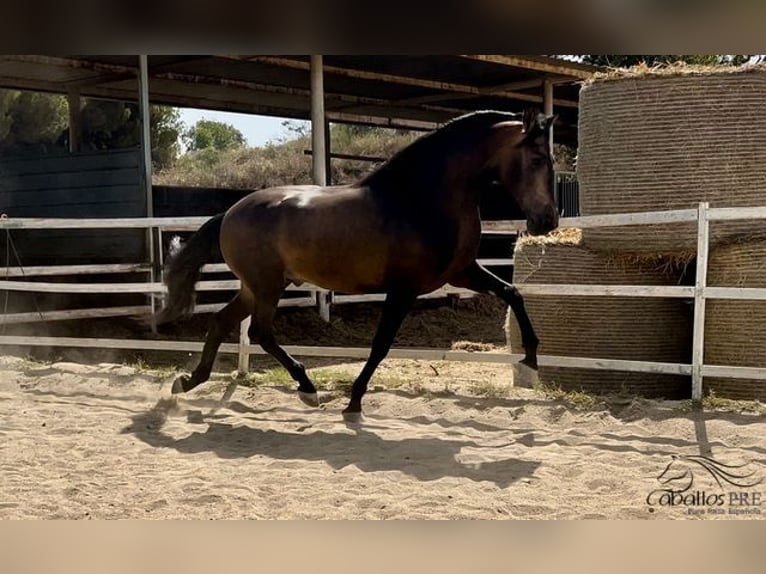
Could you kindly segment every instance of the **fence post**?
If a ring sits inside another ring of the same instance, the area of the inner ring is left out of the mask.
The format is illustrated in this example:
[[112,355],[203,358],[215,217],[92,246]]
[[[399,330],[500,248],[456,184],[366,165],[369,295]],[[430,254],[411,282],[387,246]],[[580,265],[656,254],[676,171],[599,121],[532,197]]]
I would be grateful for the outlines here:
[[[164,271],[163,235],[163,231],[162,227],[158,225],[157,228],[157,270],[161,281],[163,279]],[[166,294],[161,294],[157,296],[161,302],[160,307],[163,308],[166,306]],[[151,310],[154,312],[154,302]]]
[[238,372],[243,375],[248,373],[249,369],[249,362],[250,354],[246,347],[250,344],[248,332],[251,322],[251,316],[249,316],[241,322],[240,327],[238,358]]
[[704,363],[705,298],[705,293],[707,278],[709,243],[709,221],[708,216],[709,202],[701,202],[698,207],[697,255],[694,304],[693,349],[692,364],[692,401],[698,403],[702,401],[703,384],[702,367]]
[[320,316],[324,321],[329,323],[330,319],[330,308],[332,293],[331,291],[321,290],[321,289],[317,291],[317,295],[319,311]]

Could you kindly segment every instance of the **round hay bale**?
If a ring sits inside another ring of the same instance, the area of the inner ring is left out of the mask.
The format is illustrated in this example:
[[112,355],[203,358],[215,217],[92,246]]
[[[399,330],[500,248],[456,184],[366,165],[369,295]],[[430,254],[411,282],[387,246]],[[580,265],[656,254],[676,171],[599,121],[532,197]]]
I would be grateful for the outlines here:
[[[766,301],[711,300],[706,303],[705,347],[704,364],[717,365],[757,367],[766,368]],[[746,240],[719,247],[711,252],[708,271],[708,285],[716,287],[747,287],[766,288],[766,239]],[[766,381],[709,377],[703,380],[704,391],[727,398],[766,401]]]
[[[712,207],[743,207],[764,205],[763,193],[766,188],[766,118],[762,108],[766,97],[766,66],[726,67],[705,67],[678,66],[665,69],[637,68],[627,72],[599,75],[581,89],[579,115],[579,142],[577,168],[583,215],[608,214],[696,208],[700,201],[709,201]],[[583,245],[594,250],[629,252],[668,253],[694,249],[696,245],[696,223],[590,229],[584,230]],[[711,230],[714,244],[753,230],[753,221],[713,223]]]
[[[539,354],[596,358],[639,360],[666,362],[689,362],[691,355],[692,312],[687,303],[677,299],[622,297],[530,296],[524,298],[527,311],[540,340]],[[677,283],[681,270],[661,259],[611,257],[583,248],[576,239],[570,237],[566,242],[520,240],[515,251],[514,283],[518,284],[533,283],[631,285],[665,285]],[[626,392],[648,397],[682,398],[690,396],[691,384],[689,377],[661,374],[540,367],[539,376],[542,383],[557,386],[565,390],[582,390],[594,393]],[[507,339],[512,352],[522,352],[520,333],[513,314],[509,311],[506,321]]]

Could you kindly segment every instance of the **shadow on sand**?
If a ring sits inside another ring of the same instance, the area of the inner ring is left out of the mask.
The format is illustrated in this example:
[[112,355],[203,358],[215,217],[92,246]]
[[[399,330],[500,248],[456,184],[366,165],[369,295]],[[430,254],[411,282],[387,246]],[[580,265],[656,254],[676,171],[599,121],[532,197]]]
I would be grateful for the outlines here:
[[183,438],[177,439],[161,431],[169,413],[176,405],[170,399],[162,399],[149,412],[133,415],[131,424],[123,430],[149,445],[159,448],[171,448],[185,454],[212,452],[222,458],[246,458],[258,455],[285,461],[324,461],[337,471],[351,465],[365,472],[398,471],[422,481],[431,481],[446,477],[465,478],[475,481],[488,481],[504,488],[523,478],[531,477],[539,466],[539,462],[514,459],[461,461],[463,447],[470,447],[474,453],[483,448],[473,441],[438,438],[418,438],[386,439],[367,429],[365,424],[350,426],[338,425],[337,431],[315,430],[311,432],[273,430],[206,420],[208,427],[204,432],[194,432]]

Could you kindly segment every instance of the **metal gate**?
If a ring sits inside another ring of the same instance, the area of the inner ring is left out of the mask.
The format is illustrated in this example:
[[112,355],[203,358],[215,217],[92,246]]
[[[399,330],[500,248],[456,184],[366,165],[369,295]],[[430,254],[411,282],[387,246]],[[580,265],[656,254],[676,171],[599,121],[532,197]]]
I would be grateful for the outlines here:
[[567,172],[561,171],[555,173],[555,198],[560,212],[563,217],[573,217],[580,216],[579,199],[579,186],[575,172]]

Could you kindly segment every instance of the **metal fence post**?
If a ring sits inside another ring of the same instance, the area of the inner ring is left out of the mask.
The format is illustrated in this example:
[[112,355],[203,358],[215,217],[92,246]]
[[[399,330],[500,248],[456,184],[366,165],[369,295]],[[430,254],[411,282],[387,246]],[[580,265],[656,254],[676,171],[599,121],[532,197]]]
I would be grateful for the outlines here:
[[692,359],[692,401],[698,403],[702,401],[703,385],[702,369],[704,362],[705,299],[705,293],[707,278],[709,243],[709,221],[708,216],[709,202],[701,202],[698,207],[697,259],[694,298],[693,354]]
[[247,347],[250,343],[248,332],[248,330],[251,324],[251,316],[249,316],[241,322],[240,327],[238,358],[238,372],[243,375],[248,373],[249,369],[249,362],[250,354]]
[[330,322],[330,309],[332,297],[332,292],[324,290],[319,290],[316,295],[317,297],[320,317],[326,322]]
[[[327,167],[329,163],[329,130],[325,113],[325,97],[323,77],[323,55],[310,55],[311,114],[312,156],[312,164],[313,184],[321,186],[328,186],[328,176]],[[328,323],[330,319],[330,302],[326,292],[320,290],[317,294],[317,301],[320,317]]]

